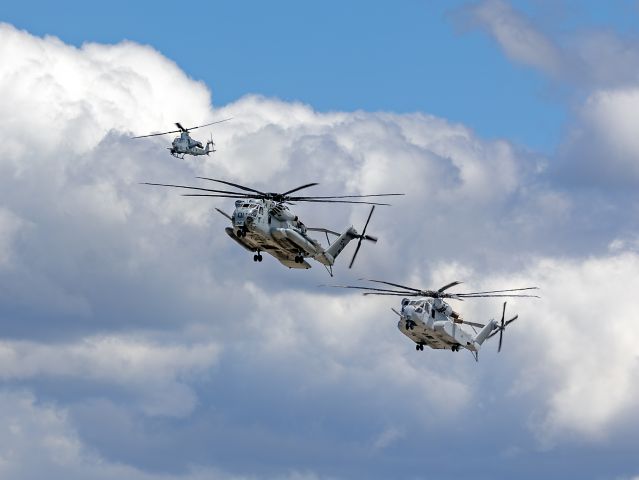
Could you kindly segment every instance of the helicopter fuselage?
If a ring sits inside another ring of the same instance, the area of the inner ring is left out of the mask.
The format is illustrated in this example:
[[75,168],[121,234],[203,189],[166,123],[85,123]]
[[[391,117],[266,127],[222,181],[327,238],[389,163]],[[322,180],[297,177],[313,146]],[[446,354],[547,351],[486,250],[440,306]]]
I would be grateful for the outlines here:
[[496,323],[493,319],[477,334],[470,333],[461,326],[462,319],[447,303],[438,298],[419,298],[413,299],[403,298],[398,328],[403,334],[416,343],[416,350],[423,350],[424,345],[428,346],[433,349],[449,349],[455,351],[464,348],[473,352],[478,352],[487,335],[494,330]]
[[352,239],[357,238],[358,232],[352,227],[348,228],[327,250],[316,240],[309,236],[307,228],[296,215],[291,212],[286,205],[271,200],[251,199],[236,200],[234,212],[231,217],[232,226],[225,229],[227,234],[246,249],[256,253],[253,260],[261,262],[261,252],[269,253],[284,265],[290,268],[307,269],[312,267],[305,259],[311,258],[328,267],[333,265],[337,256]]
[[175,137],[169,150],[172,155],[181,158],[187,154],[196,156],[203,155],[207,155],[215,150],[213,148],[213,141],[208,141],[205,149],[202,143],[191,138],[188,132],[182,132],[179,137]]

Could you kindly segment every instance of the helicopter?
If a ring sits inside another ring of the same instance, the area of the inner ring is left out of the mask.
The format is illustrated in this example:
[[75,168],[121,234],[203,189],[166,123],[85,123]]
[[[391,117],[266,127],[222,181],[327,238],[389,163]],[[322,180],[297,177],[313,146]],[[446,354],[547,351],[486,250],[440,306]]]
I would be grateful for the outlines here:
[[174,124],[178,127],[178,130],[131,137],[133,139],[143,138],[164,135],[174,133],[180,133],[180,136],[174,138],[171,147],[167,147],[173,157],[183,159],[188,154],[193,156],[208,155],[212,152],[215,152],[215,145],[211,135],[210,139],[206,142],[206,149],[202,143],[191,138],[189,132],[195,129],[231,120],[232,117],[198,126],[187,128],[183,127],[179,121]]
[[[504,332],[507,326],[518,319],[518,314],[505,321],[506,302],[504,301],[500,323],[493,319],[485,324],[464,320],[444,299],[463,300],[469,298],[504,297],[539,298],[539,296],[526,293],[539,287],[529,287],[478,292],[458,293],[447,293],[446,290],[462,283],[458,281],[452,282],[436,290],[423,290],[385,281],[368,279],[367,281],[394,287],[395,289],[347,285],[330,285],[334,288],[340,288],[364,290],[363,295],[402,296],[401,311],[390,308],[399,318],[397,327],[404,335],[414,342],[417,351],[423,351],[425,346],[435,349],[449,349],[454,352],[459,352],[462,348],[471,352],[477,362],[479,358],[479,351],[484,341],[499,334],[498,352],[501,351]],[[468,324],[473,329],[474,334],[461,327]],[[479,332],[474,328],[480,328]]]
[[[337,257],[352,240],[359,240],[348,268],[351,268],[364,240],[376,243],[378,239],[365,233],[376,206],[390,204],[357,200],[363,198],[405,195],[401,193],[362,195],[324,196],[291,196],[296,192],[319,184],[309,183],[281,193],[265,192],[223,180],[204,177],[195,177],[200,179],[230,186],[241,191],[221,190],[182,185],[163,184],[143,182],[147,185],[179,188],[199,191],[207,193],[186,193],[182,196],[205,197],[218,197],[235,199],[235,211],[230,215],[218,208],[214,209],[231,222],[231,226],[224,229],[227,235],[246,250],[254,253],[253,260],[260,263],[263,259],[262,252],[270,254],[286,267],[297,269],[308,269],[312,266],[305,259],[312,259],[323,265],[332,277],[332,268]],[[308,227],[289,209],[288,205],[299,202],[367,204],[372,206],[361,233],[351,226],[341,233],[329,229]],[[308,232],[320,232],[326,235],[328,248],[324,248],[318,241],[310,236]],[[329,235],[337,237],[331,245]]]

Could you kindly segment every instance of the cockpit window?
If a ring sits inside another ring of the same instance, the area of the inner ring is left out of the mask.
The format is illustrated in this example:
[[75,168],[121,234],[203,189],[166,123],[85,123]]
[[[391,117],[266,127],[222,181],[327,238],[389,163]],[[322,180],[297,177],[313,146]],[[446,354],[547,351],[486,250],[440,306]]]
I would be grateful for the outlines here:
[[405,298],[402,301],[402,306],[405,306],[409,304],[409,300]]

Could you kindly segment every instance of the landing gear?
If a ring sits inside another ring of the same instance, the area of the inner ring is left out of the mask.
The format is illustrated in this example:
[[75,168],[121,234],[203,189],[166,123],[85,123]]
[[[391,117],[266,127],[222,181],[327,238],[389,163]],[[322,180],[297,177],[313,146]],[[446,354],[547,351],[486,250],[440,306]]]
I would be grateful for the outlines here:
[[258,252],[253,258],[254,262],[262,262],[263,258],[261,254]]
[[422,344],[416,344],[415,347],[416,347],[416,351],[423,351],[424,349],[424,345]]
[[236,234],[237,237],[240,238],[245,237],[246,235],[246,231],[242,229],[239,229]]
[[300,255],[296,255],[294,260],[296,264],[297,263],[301,263],[300,264],[304,262],[304,257]]
[[460,345],[453,345],[452,347],[451,345],[451,350],[454,352],[458,352],[460,347]]

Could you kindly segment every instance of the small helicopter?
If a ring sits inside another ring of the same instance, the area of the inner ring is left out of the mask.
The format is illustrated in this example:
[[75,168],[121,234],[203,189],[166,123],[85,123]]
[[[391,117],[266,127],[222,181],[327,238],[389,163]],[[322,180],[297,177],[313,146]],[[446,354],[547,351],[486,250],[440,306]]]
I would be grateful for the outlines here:
[[[197,178],[231,186],[242,191],[219,190],[191,186],[153,183],[143,183],[148,185],[181,188],[205,192],[184,194],[182,196],[235,198],[235,209],[232,216],[217,208],[215,209],[230,221],[233,226],[225,228],[225,232],[236,242],[247,250],[254,253],[253,261],[261,262],[263,258],[261,252],[269,253],[285,266],[297,269],[308,269],[312,266],[304,259],[311,258],[324,265],[330,276],[336,259],[349,242],[357,238],[358,242],[349,266],[351,268],[359,251],[363,240],[377,243],[377,237],[365,234],[376,205],[388,205],[390,204],[356,200],[362,198],[404,195],[399,193],[363,195],[323,196],[292,196],[293,193],[319,184],[309,183],[281,193],[269,193],[227,181],[204,177]],[[299,202],[368,204],[372,206],[361,234],[351,226],[342,233],[323,228],[310,228],[305,226],[296,214],[291,212],[287,205]],[[326,249],[316,240],[308,235],[312,231],[324,233],[329,245]],[[338,237],[331,245],[329,234]]]
[[[442,299],[463,300],[469,298],[503,297],[538,298],[538,296],[519,292],[524,292],[538,289],[538,287],[532,287],[464,293],[445,293],[446,290],[462,283],[457,281],[448,284],[435,291],[431,290],[422,290],[394,283],[377,280],[365,280],[394,287],[394,289],[347,285],[334,285],[330,287],[364,290],[362,295],[403,296],[400,312],[391,307],[394,313],[400,317],[397,326],[402,333],[414,342],[417,351],[423,351],[425,344],[433,349],[449,349],[457,353],[461,347],[471,352],[477,362],[481,346],[485,341],[499,333],[498,353],[501,351],[504,331],[506,327],[517,319],[517,315],[505,321],[506,301],[503,305],[501,322],[492,319],[486,324],[466,321]],[[474,335],[460,326],[465,324],[472,326]],[[481,329],[478,333],[474,327]]]
[[174,133],[180,133],[180,137],[175,137],[172,142],[172,146],[167,148],[174,157],[182,159],[188,154],[193,156],[208,155],[212,152],[216,152],[212,136],[206,143],[206,149],[202,143],[191,138],[189,132],[195,129],[231,120],[231,118],[225,119],[198,126],[187,128],[183,127],[180,122],[174,123],[178,128],[178,130],[139,136],[131,137],[133,139],[143,138],[164,135]]

